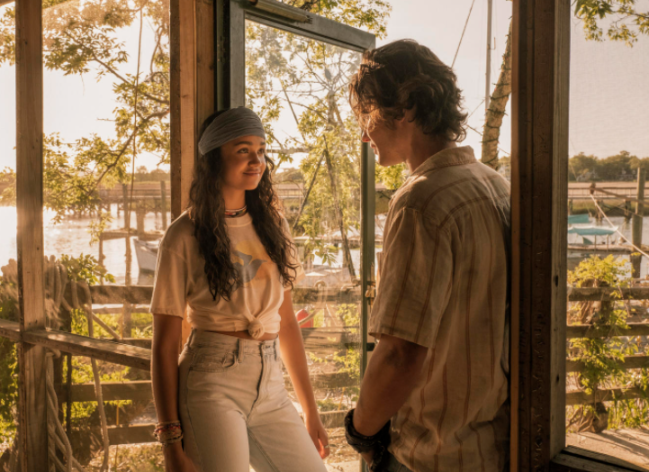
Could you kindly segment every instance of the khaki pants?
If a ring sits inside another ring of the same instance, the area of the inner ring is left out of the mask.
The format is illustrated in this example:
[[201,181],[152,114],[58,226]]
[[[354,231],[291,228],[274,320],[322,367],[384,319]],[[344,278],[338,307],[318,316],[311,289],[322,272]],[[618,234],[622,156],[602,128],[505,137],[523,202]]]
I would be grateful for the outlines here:
[[183,448],[201,472],[249,472],[249,464],[258,472],[326,472],[325,467],[299,415],[290,400],[285,389],[278,340],[257,342],[211,332],[193,329],[179,360],[179,409],[184,435]]

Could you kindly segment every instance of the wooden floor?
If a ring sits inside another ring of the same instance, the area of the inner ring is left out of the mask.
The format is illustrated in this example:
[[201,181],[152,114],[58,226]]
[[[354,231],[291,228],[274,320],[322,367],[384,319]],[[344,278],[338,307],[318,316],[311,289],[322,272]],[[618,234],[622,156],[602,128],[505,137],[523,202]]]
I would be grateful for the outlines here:
[[566,439],[567,445],[581,448],[615,457],[632,463],[649,470],[649,428],[636,429],[607,430],[602,433],[568,433]]

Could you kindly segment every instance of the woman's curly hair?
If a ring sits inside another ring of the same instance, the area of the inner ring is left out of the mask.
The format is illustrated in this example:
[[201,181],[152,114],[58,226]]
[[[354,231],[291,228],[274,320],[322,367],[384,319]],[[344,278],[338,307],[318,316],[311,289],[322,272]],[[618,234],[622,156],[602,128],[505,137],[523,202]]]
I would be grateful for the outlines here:
[[462,141],[466,135],[465,122],[467,115],[461,111],[462,94],[456,83],[456,77],[451,68],[446,65],[429,49],[413,40],[399,40],[373,50],[366,51],[359,69],[352,79],[349,88],[352,108],[364,130],[371,126],[371,121],[384,123],[388,125],[395,119],[401,119],[406,111],[414,108],[415,112],[414,120],[421,128],[425,134],[439,136],[451,141]]
[[[231,242],[227,232],[225,217],[225,206],[222,194],[222,163],[220,147],[198,158],[195,166],[188,207],[190,217],[194,225],[194,236],[198,239],[200,252],[205,260],[205,272],[214,301],[218,296],[230,301],[231,293],[238,288],[242,282],[231,260]],[[279,203],[272,186],[271,173],[274,166],[273,162],[266,156],[266,169],[256,190],[246,191],[245,201],[256,232],[270,258],[277,266],[284,283],[292,286],[295,279],[297,266],[292,265],[289,261],[288,251],[294,249],[283,226],[283,217],[279,209]],[[227,110],[223,110],[208,117],[203,124],[201,134],[216,117]]]

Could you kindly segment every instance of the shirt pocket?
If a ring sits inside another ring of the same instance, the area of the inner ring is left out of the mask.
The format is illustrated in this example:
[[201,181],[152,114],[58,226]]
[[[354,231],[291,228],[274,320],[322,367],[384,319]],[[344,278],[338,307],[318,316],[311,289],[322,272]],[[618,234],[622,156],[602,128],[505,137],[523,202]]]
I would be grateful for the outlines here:
[[238,364],[236,351],[222,347],[218,348],[212,347],[202,347],[195,352],[190,370],[192,371],[205,372],[223,372],[235,368]]

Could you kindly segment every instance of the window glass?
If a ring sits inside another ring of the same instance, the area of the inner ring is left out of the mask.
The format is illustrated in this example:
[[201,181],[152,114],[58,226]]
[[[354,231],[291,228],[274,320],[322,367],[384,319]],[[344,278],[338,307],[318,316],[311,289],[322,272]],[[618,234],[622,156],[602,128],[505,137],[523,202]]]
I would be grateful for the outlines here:
[[[358,281],[361,275],[360,220],[360,165],[361,148],[360,131],[347,100],[347,84],[360,63],[361,54],[248,21],[246,29],[246,104],[259,113],[267,128],[269,156],[275,163],[274,184],[292,232],[306,275],[293,292],[294,305],[305,343],[311,376],[321,416],[329,432],[332,446],[330,462],[358,461],[357,456],[346,444],[342,428],[344,415],[356,403],[360,381],[360,319],[361,299]],[[295,406],[300,406],[293,394]]]
[[646,300],[649,229],[645,184],[649,160],[649,89],[646,78],[649,73],[649,35],[635,21],[646,16],[646,4],[631,5],[628,12],[620,10],[622,2],[612,2],[615,8],[599,17],[584,6],[573,13],[571,34],[569,164],[568,169],[568,240],[567,263],[568,271],[566,432],[567,445],[602,453],[645,466],[649,465],[649,435],[646,428],[649,423],[648,385],[649,381],[649,317]]

